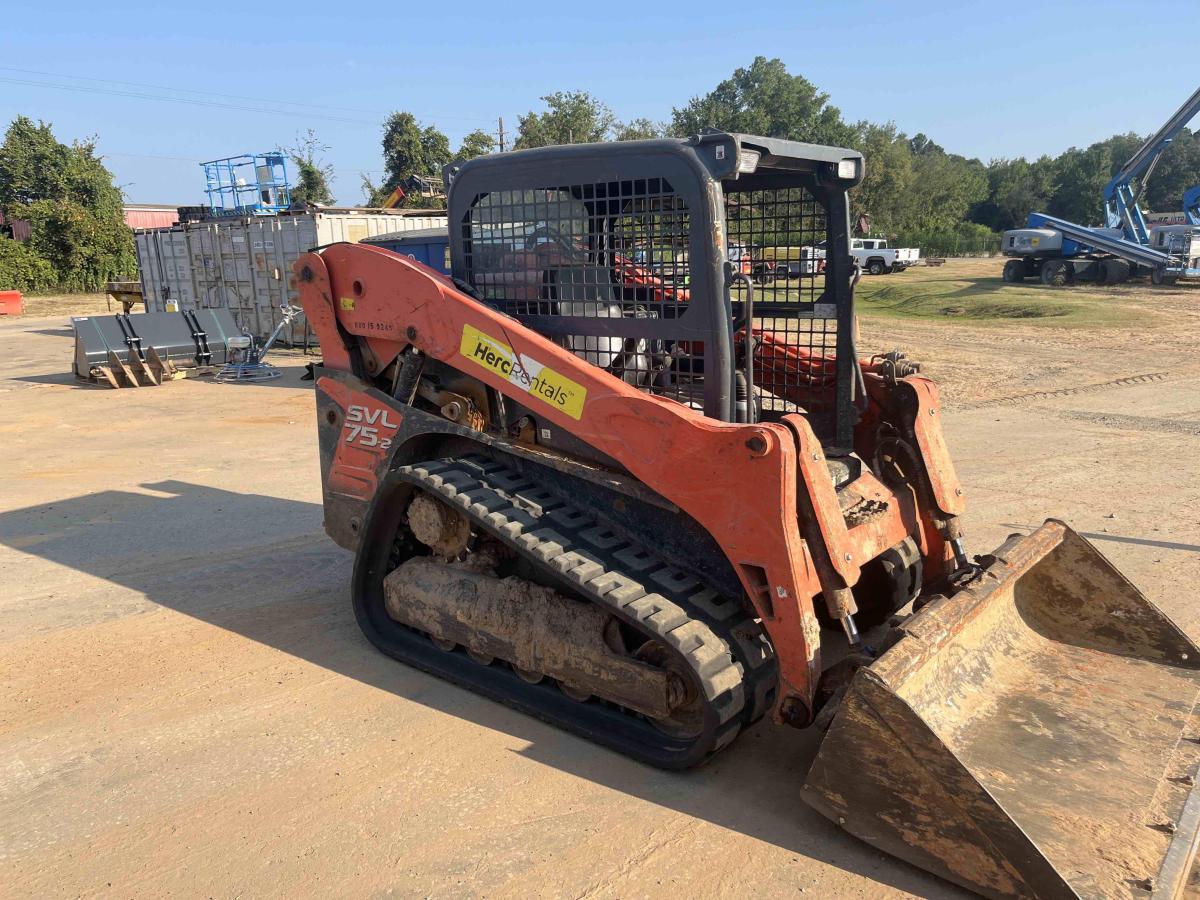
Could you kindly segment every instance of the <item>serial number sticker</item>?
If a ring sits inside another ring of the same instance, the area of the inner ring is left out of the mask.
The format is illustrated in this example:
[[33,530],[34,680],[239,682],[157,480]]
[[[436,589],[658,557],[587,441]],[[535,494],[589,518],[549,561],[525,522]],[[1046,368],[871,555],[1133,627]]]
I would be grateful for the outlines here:
[[345,311],[353,311],[355,308],[355,299],[352,297],[341,297],[340,302],[341,308]]
[[587,394],[586,388],[526,355],[516,353],[513,348],[502,341],[492,337],[467,324],[463,330],[460,352],[462,356],[478,365],[503,377],[517,388],[561,410],[576,420],[581,419]]

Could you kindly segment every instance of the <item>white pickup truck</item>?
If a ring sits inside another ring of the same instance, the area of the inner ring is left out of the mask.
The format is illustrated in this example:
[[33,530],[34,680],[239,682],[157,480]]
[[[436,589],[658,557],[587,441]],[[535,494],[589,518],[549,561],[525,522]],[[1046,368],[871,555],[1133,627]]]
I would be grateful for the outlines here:
[[900,272],[917,263],[920,258],[920,250],[911,248],[889,248],[887,240],[883,238],[852,238],[851,243],[851,253],[866,272],[872,275],[878,275],[894,272]]

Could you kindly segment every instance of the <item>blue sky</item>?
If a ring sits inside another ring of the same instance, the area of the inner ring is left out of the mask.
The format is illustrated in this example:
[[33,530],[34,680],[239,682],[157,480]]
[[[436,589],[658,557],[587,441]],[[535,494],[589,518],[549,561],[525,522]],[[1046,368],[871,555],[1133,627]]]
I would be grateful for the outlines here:
[[[444,4],[214,3],[4,0],[0,52],[0,124],[20,113],[52,122],[60,140],[93,135],[132,202],[199,203],[203,197],[202,160],[284,145],[309,126],[330,146],[338,199],[360,203],[359,173],[381,170],[380,123],[389,110],[406,109],[445,131],[453,142],[473,128],[495,129],[498,115],[513,130],[518,115],[538,106],[538,97],[555,90],[585,89],[606,100],[620,118],[668,119],[672,107],[708,90],[756,55],[775,56],[826,91],[848,120],[892,121],[909,134],[923,131],[951,151],[982,158],[1052,154],[1124,131],[1151,132],[1196,88],[1194,39],[1200,27],[1200,4],[1156,5],[1108,2],[1050,2],[1033,4],[872,2],[632,3],[453,2]],[[1037,20],[1019,18],[1026,8]]]

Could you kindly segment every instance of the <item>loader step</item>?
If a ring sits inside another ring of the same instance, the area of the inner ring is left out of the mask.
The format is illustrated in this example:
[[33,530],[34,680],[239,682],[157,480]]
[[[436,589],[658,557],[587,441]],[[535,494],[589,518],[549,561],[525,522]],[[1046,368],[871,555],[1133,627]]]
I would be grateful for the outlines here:
[[[355,570],[354,601],[357,618],[367,637],[386,654],[658,767],[678,769],[698,765],[732,741],[740,731],[765,714],[773,702],[777,668],[772,650],[758,622],[744,612],[739,598],[724,597],[692,575],[666,564],[653,552],[499,460],[476,455],[405,466],[388,475],[391,486],[401,488],[384,510],[378,505],[365,533]],[[668,733],[632,710],[594,698],[582,703],[547,682],[532,684],[514,668],[472,657],[462,648],[449,652],[438,648],[426,635],[394,620],[387,612],[383,578],[415,553],[403,540],[400,511],[415,491],[422,490],[463,513],[475,529],[495,538],[565,592],[591,602],[641,634],[663,643],[683,671],[689,672],[703,701],[703,724],[690,734]]]

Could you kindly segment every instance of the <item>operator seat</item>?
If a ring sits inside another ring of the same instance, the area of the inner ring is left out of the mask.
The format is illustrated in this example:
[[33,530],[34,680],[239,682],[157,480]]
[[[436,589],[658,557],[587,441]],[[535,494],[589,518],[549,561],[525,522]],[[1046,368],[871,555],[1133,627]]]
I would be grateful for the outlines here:
[[[609,266],[570,265],[545,271],[547,299],[556,300],[557,314],[564,317],[586,319],[624,319],[627,314],[618,298],[618,289]],[[568,335],[554,338],[557,343],[584,359],[613,373],[628,383],[640,386],[649,384],[654,373],[646,339],[623,338],[617,335]],[[647,315],[643,312],[630,310],[629,315]]]

